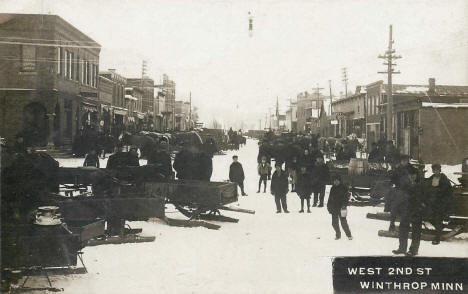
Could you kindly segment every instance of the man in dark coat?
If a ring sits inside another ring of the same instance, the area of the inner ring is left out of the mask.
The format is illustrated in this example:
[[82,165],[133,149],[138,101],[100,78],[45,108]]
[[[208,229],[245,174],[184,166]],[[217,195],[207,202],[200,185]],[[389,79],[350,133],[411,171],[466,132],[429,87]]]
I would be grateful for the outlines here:
[[281,213],[281,207],[285,213],[289,213],[287,208],[286,195],[288,191],[288,176],[286,172],[281,169],[281,164],[277,163],[275,165],[275,171],[273,174],[270,186],[271,190],[271,194],[275,197],[275,201],[277,209],[277,213]]
[[300,160],[300,164],[305,165],[307,169],[307,171],[312,172],[312,168],[313,168],[315,162],[310,153],[308,149],[304,149],[303,155],[301,156]]
[[406,186],[408,182],[408,175],[409,171],[414,169],[409,162],[409,158],[406,154],[400,157],[400,161],[394,166],[394,170],[391,171],[390,176],[391,183],[395,186],[391,191],[391,196],[386,203],[386,210],[391,212],[390,226],[389,228],[390,232],[395,230],[395,222],[400,213],[400,208],[405,205],[401,206],[404,201],[406,193],[402,191],[402,187]]
[[349,240],[352,240],[352,236],[347,222],[346,216],[341,213],[342,210],[347,208],[348,203],[349,199],[349,194],[348,189],[342,182],[341,177],[337,175],[334,178],[327,204],[327,208],[332,217],[332,225],[335,231],[336,235],[335,240],[341,239],[341,233],[340,229],[339,222]]
[[176,154],[174,161],[173,167],[177,174],[177,178],[183,180],[189,180],[193,179],[194,171],[195,173],[194,164],[194,154],[188,147],[184,146],[180,152]]
[[247,196],[247,195],[244,191],[244,181],[245,177],[242,165],[238,161],[238,157],[239,156],[235,155],[232,157],[233,161],[230,166],[229,173],[229,177],[230,181],[235,183],[240,187],[242,196]]
[[126,167],[139,166],[139,160],[136,146],[132,146],[129,152],[120,151],[110,156],[108,159],[106,167],[108,169],[117,169],[122,167]]
[[311,174],[307,171],[306,166],[301,166],[300,171],[297,175],[296,190],[297,195],[300,197],[301,201],[301,210],[298,212],[303,213],[304,211],[304,200],[306,200],[307,204],[307,212],[310,213],[310,199],[312,192],[313,188],[312,185]]
[[148,155],[148,159],[147,164],[151,165],[157,165],[160,172],[166,178],[172,178],[173,174],[172,167],[171,158],[167,150],[167,143],[161,143],[159,146],[158,150],[154,150]]
[[312,170],[312,178],[314,198],[313,206],[323,207],[324,203],[325,191],[326,185],[330,179],[330,174],[328,166],[324,162],[323,157],[317,157],[315,165]]
[[429,193],[430,197],[430,202],[432,217],[432,223],[436,229],[436,234],[435,238],[432,243],[433,245],[437,245],[440,243],[440,239],[443,228],[443,221],[446,217],[450,211],[451,207],[452,199],[452,187],[450,181],[445,174],[441,173],[441,164],[433,164],[432,167],[433,175],[428,178]]
[[84,167],[91,166],[99,168],[100,166],[99,159],[98,155],[94,149],[91,149],[89,153],[86,156],[83,165]]
[[198,169],[199,171],[195,177],[197,179],[203,181],[210,181],[212,174],[213,169],[212,156],[211,156],[206,152],[202,152],[198,154],[198,159],[197,157],[198,163]]
[[[421,235],[422,218],[426,205],[425,192],[424,194],[423,184],[417,182],[417,170],[411,167],[408,171],[408,180],[400,186],[401,200],[399,239],[399,249],[391,251],[395,254],[405,254],[408,256],[414,256],[418,254]],[[409,231],[411,224],[412,241],[408,253],[407,251]]]

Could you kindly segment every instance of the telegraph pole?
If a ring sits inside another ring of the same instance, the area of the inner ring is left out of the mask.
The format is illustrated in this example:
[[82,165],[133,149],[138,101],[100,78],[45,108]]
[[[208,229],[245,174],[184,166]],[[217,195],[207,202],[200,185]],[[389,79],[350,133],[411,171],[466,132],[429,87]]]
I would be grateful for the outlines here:
[[387,140],[393,140],[393,108],[392,85],[392,74],[400,74],[400,72],[394,70],[393,66],[396,66],[396,63],[393,63],[394,60],[402,57],[393,53],[397,52],[392,47],[394,41],[392,38],[392,24],[389,27],[389,42],[387,51],[385,51],[384,55],[380,55],[377,57],[383,59],[386,61],[382,64],[387,66],[387,71],[381,72],[377,72],[383,74],[387,74],[387,85],[386,94],[387,98],[386,115],[386,134]]
[[348,79],[347,68],[345,67],[343,68],[342,69],[342,81],[344,82],[345,88],[345,98],[347,98],[347,96],[348,90],[347,92]]
[[331,80],[327,81],[329,82],[329,86],[330,98],[330,116],[332,113],[332,101],[333,103],[332,98],[332,91],[331,84]]
[[191,90],[189,93],[189,130],[191,129],[192,125],[192,101]]
[[312,89],[315,90],[315,94],[317,95],[317,100],[320,100],[320,90],[322,90],[325,88],[320,88],[318,83],[317,82],[317,87]]

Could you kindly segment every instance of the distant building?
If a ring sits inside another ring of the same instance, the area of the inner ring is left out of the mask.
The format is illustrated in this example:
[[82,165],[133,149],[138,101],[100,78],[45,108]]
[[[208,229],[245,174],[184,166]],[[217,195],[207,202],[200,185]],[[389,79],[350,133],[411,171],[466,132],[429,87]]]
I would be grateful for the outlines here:
[[175,104],[176,88],[176,84],[174,81],[170,80],[167,74],[164,74],[162,84],[156,85],[162,92],[162,94],[165,98],[165,110],[163,114],[167,129],[175,129]]
[[164,114],[166,110],[165,99],[165,97],[161,90],[156,88],[155,93],[155,106],[154,110],[155,124],[155,130],[160,131],[162,131],[167,128],[166,123],[164,119]]
[[9,142],[13,142],[16,136],[22,136],[29,146],[48,146],[70,145],[79,129],[91,127],[99,128],[99,113],[100,105],[98,91],[98,73],[99,57],[101,46],[93,40],[57,15],[9,14],[1,13],[0,36],[5,43],[0,46],[0,56],[10,56],[2,60],[0,74],[0,132]]
[[128,85],[125,89],[125,93],[126,107],[129,113],[127,127],[130,132],[137,132],[141,131],[145,129],[145,121],[144,123],[145,115],[141,112],[142,106],[142,100],[143,92],[140,87],[128,87]]
[[361,138],[365,137],[366,133],[365,106],[366,92],[365,87],[357,86],[354,94],[350,94],[347,98],[343,98],[332,102],[332,111],[335,115],[337,124],[336,125],[336,131],[335,136],[345,137],[355,133],[357,137]]
[[285,129],[293,132],[297,132],[297,102],[293,101],[291,101],[288,110],[286,111],[285,118]]
[[322,95],[317,96],[307,92],[297,94],[297,132],[307,132],[318,133],[318,122],[320,111],[320,107],[321,109],[324,100],[329,98]]
[[108,79],[103,76],[99,76],[99,88],[98,86],[99,92],[99,97],[100,107],[99,109],[101,116],[100,126],[105,133],[110,133],[112,124],[112,112],[113,90],[114,83],[112,80]]
[[99,75],[107,79],[112,81],[112,107],[111,113],[112,123],[111,131],[114,136],[119,136],[125,128],[128,118],[128,109],[126,108],[125,97],[126,78],[121,75],[117,73],[115,69],[109,69],[108,71],[104,71],[99,73]]

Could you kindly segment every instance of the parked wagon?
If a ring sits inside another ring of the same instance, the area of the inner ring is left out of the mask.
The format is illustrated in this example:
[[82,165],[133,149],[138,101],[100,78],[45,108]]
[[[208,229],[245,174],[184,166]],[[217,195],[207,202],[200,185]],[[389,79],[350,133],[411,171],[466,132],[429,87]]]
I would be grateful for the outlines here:
[[[460,234],[468,232],[468,159],[464,159],[462,166],[462,172],[458,172],[454,174],[461,175],[459,179],[460,184],[454,183],[451,209],[444,222],[444,229],[440,238],[442,241],[450,239]],[[432,221],[430,215],[423,218],[423,231],[421,237],[422,240],[432,241],[435,237],[435,229],[431,222]],[[378,212],[376,213],[368,213],[366,218],[389,221],[391,216],[389,212]],[[395,231],[381,230],[378,232],[379,236],[396,238],[399,236],[398,231],[398,225]]]
[[327,164],[329,167],[331,178],[332,179],[334,175],[339,175],[344,183],[349,185],[351,194],[350,203],[352,205],[359,206],[376,205],[382,202],[384,197],[389,193],[392,185],[387,171],[377,164],[369,164],[366,159],[353,158],[349,161],[329,161]]
[[146,189],[156,194],[161,194],[165,196],[167,202],[173,204],[175,208],[191,220],[195,219],[214,220],[234,222],[239,220],[232,218],[221,215],[220,210],[228,210],[247,213],[255,213],[250,210],[229,207],[227,205],[238,201],[237,187],[235,183],[227,182],[213,182],[186,180],[174,180],[166,182],[152,182],[146,184]]

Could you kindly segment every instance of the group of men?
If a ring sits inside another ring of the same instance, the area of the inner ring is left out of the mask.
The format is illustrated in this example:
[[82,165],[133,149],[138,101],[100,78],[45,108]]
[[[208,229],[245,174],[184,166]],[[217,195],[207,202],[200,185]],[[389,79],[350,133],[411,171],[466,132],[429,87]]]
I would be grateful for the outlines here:
[[[391,221],[389,231],[395,231],[395,220],[400,217],[399,236],[399,247],[392,252],[395,254],[405,254],[408,256],[413,256],[418,255],[423,220],[429,220],[435,228],[435,237],[431,244],[436,245],[440,243],[443,227],[443,222],[451,209],[452,185],[446,175],[441,172],[441,164],[432,164],[432,169],[433,175],[428,178],[424,178],[424,172],[411,165],[407,156],[401,156],[399,164],[394,169],[391,174],[391,180],[394,185],[392,200],[387,207],[391,212]],[[408,250],[408,236],[411,229],[412,236],[412,241]]]

